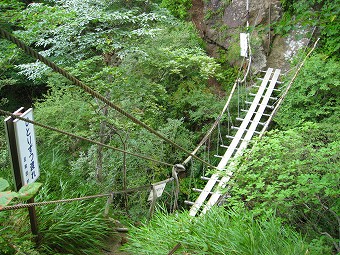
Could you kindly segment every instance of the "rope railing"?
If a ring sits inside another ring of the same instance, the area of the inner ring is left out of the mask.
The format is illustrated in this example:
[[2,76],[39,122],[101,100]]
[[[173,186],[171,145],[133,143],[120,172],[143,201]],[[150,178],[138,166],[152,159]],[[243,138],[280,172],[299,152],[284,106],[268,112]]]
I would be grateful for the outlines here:
[[128,118],[136,124],[144,128],[150,132],[173,146],[178,149],[184,152],[188,155],[190,155],[199,161],[215,169],[215,167],[193,154],[186,149],[174,142],[135,117],[116,105],[105,97],[91,88],[63,69],[58,66],[53,62],[49,60],[40,54],[35,50],[28,46],[23,42],[2,28],[0,26],[0,35],[4,38],[12,42],[22,49],[26,53],[32,57],[40,61],[51,68],[56,72],[62,75],[69,80],[74,84],[82,89],[87,93],[103,102],[107,105],[121,114]]
[[136,191],[146,190],[150,190],[152,188],[153,184],[149,185],[146,185],[134,188],[132,188],[124,190],[117,191],[113,191],[109,193],[93,195],[75,198],[65,199],[56,200],[46,201],[31,203],[19,204],[8,206],[6,206],[0,209],[0,211],[16,210],[20,209],[33,207],[40,206],[44,206],[54,204],[64,203],[68,203],[78,201],[93,199],[105,197],[109,197],[115,195],[132,193]]
[[173,167],[173,164],[172,164],[158,160],[139,154],[131,152],[121,149],[93,140],[65,131],[46,125],[29,119],[27,119],[11,113],[7,111],[0,109],[0,115],[6,116],[10,116],[15,119],[18,119],[49,130],[53,131],[75,138],[88,142],[102,146],[111,149],[137,157],[157,163]]
[[294,75],[286,87],[286,88],[283,93],[277,101],[275,107],[272,112],[269,118],[266,122],[265,126],[263,128],[259,137],[260,139],[262,138],[270,123],[276,114],[280,106],[287,95],[291,87],[297,76],[304,64],[308,57],[309,57],[316,47],[317,44],[320,39],[319,37],[314,44],[312,48],[307,54],[303,60],[297,68]]
[[[31,203],[22,203],[14,205],[6,206],[2,208],[0,208],[0,212],[3,211],[15,210],[39,206],[44,206],[53,204],[68,203],[73,202],[93,199],[107,197],[111,197],[115,195],[133,193],[133,192],[146,190],[147,191],[153,190],[158,185],[170,182],[174,180],[174,177],[172,177],[167,179],[154,183],[142,186],[140,186],[123,190],[114,191],[107,193],[93,195],[73,198],[46,201]],[[154,196],[152,201],[156,200],[156,197]]]
[[198,145],[193,151],[190,155],[190,156],[185,159],[182,164],[185,165],[192,159],[193,155],[195,155],[200,148],[207,140],[216,127],[217,127],[221,120],[225,112],[228,108],[233,95],[235,91],[237,86],[237,82],[235,82],[233,86],[227,101],[224,107],[219,115],[211,127],[206,134],[199,143]]

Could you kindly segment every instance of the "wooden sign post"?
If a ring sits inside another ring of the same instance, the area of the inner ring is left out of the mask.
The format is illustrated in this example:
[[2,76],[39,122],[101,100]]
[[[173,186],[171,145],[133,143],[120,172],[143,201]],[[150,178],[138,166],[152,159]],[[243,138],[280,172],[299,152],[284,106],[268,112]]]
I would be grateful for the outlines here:
[[[21,187],[27,184],[35,182],[38,178],[40,174],[37,153],[34,129],[34,125],[28,122],[10,117],[9,117],[4,120],[7,139],[11,160],[16,192],[19,191]],[[38,228],[35,207],[28,207],[31,226],[32,235],[38,235]],[[32,108],[25,111],[23,106],[13,113],[13,114],[29,120],[33,120],[33,113]],[[27,203],[34,203],[34,198],[30,198]]]

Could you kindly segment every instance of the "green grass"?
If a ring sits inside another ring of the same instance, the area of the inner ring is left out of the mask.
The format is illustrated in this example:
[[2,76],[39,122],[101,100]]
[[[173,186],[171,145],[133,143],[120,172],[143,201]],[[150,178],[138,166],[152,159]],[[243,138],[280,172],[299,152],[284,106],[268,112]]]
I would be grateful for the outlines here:
[[140,228],[133,227],[129,241],[123,248],[125,250],[134,254],[147,255],[167,254],[178,242],[182,243],[181,247],[175,254],[238,254],[246,255],[255,254],[278,255],[287,254],[294,255],[313,254],[308,245],[304,240],[302,236],[288,227],[282,225],[281,221],[272,215],[263,219],[254,219],[253,215],[249,212],[245,211],[236,212],[232,211],[227,211],[222,208],[215,208],[203,216],[193,218],[186,212],[169,215],[163,212],[158,211],[149,225],[145,225]]

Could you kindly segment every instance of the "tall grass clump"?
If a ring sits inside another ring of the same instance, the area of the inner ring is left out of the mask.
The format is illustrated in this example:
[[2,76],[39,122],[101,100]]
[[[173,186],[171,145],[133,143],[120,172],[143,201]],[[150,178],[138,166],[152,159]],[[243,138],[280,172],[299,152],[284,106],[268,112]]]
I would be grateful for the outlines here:
[[133,227],[129,242],[122,248],[133,254],[148,255],[167,254],[177,243],[181,243],[181,247],[176,254],[240,254],[244,255],[257,254],[277,255],[288,254],[292,255],[311,254],[317,254],[309,250],[309,246],[301,235],[288,227],[282,225],[281,221],[272,215],[259,219],[254,219],[252,213],[244,210],[238,212],[234,211],[227,211],[223,208],[214,208],[205,215],[197,218],[193,218],[186,212],[169,215],[158,210],[154,217],[150,223],[139,228]]
[[[103,215],[106,198],[98,198],[89,200],[77,201],[69,203],[61,203],[61,204],[38,207],[37,210],[41,240],[41,246],[39,250],[46,252],[48,254],[56,254],[57,252],[71,254],[97,254],[103,248],[107,238],[110,234],[111,229],[108,221]],[[37,196],[37,200],[43,199],[47,201],[57,199],[82,197],[86,195],[87,191],[77,188],[72,191],[73,182],[61,182],[53,185],[47,181]],[[55,188],[59,185],[59,193],[55,192],[51,192],[51,188]]]
[[109,228],[107,223],[100,212],[99,214],[95,203],[87,203],[79,202],[77,205],[65,204],[61,206],[52,206],[44,207],[44,212],[40,215],[43,216],[39,220],[41,230],[40,233],[42,237],[42,250],[50,254],[55,254],[56,252],[72,254],[98,254],[101,248],[104,248],[105,239],[108,235]]

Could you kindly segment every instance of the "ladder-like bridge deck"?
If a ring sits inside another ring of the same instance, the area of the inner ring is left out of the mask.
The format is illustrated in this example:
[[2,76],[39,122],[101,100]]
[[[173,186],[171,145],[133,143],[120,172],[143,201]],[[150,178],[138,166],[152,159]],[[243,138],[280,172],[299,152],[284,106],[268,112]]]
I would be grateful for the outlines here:
[[[222,194],[221,194],[220,190],[225,187],[233,174],[234,170],[233,171],[234,164],[232,163],[228,165],[229,159],[242,155],[242,151],[246,148],[249,142],[252,138],[261,119],[264,115],[264,112],[266,108],[277,83],[281,70],[279,69],[273,70],[273,68],[268,68],[260,86],[249,109],[233,139],[221,159],[217,167],[218,171],[209,178],[209,180],[197,199],[192,206],[189,213],[191,216],[195,216],[199,211],[203,205],[202,213],[205,213],[212,206],[216,203]],[[208,202],[204,205],[205,202],[210,194],[212,194]],[[217,188],[214,192],[213,190],[218,182]],[[223,176],[220,180],[220,176]]]

